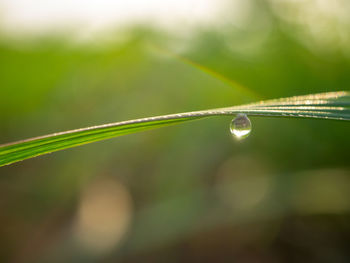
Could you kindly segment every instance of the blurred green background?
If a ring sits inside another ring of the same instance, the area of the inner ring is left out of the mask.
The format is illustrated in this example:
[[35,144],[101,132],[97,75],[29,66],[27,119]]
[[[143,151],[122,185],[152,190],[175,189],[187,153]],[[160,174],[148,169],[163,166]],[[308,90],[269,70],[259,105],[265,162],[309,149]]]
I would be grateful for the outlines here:
[[[0,262],[350,262],[350,197],[349,122],[285,118],[251,117],[253,128],[250,137],[242,141],[235,141],[228,130],[232,117],[217,117],[113,139],[47,155],[0,168]],[[11,35],[4,31],[0,38],[0,143],[76,128],[149,116],[236,105],[264,99],[350,89],[350,9],[347,1],[271,1],[251,1],[249,13],[238,27],[226,17],[225,23],[200,26],[183,34],[146,23],[126,26],[108,33],[108,37],[76,42],[71,30],[32,35]],[[195,63],[231,80],[231,85],[193,65]],[[228,14],[235,7],[227,3]]]

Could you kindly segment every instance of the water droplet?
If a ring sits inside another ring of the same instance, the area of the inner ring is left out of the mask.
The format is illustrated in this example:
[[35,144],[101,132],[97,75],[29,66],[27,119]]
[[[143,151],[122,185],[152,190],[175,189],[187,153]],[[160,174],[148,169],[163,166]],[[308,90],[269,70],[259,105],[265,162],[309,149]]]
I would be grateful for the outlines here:
[[246,114],[238,114],[237,116],[232,122],[230,126],[230,130],[233,135],[238,139],[243,139],[249,136],[252,126],[250,121]]

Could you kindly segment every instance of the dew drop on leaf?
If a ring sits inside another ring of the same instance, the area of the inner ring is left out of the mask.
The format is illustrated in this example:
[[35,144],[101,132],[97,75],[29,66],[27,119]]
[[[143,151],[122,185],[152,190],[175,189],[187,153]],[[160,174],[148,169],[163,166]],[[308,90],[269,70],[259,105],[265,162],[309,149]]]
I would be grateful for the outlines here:
[[243,139],[249,136],[252,126],[250,121],[246,114],[238,114],[235,119],[234,118],[230,126],[230,130],[233,135],[238,139]]

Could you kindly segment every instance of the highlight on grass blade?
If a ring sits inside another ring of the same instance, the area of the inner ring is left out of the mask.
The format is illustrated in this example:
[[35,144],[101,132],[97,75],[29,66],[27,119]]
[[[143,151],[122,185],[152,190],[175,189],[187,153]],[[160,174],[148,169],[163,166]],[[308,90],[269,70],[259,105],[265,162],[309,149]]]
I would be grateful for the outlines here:
[[350,121],[350,92],[346,91],[339,91],[337,92],[332,92],[269,100],[238,106],[173,114],[144,118],[113,123],[73,130],[32,138],[2,145],[0,145],[0,166],[6,165],[37,156],[73,147],[124,135],[180,123],[187,121],[191,121],[206,117],[214,116],[242,114],[257,116],[292,117],[327,119],[341,120]]

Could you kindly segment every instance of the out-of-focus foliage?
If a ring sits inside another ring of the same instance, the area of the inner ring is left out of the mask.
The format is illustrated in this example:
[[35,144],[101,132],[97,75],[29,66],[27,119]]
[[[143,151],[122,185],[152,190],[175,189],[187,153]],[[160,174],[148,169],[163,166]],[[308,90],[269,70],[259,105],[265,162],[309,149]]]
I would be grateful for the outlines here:
[[[165,262],[211,262],[215,261],[260,262],[347,262],[350,258],[347,248],[350,238],[349,221],[350,203],[349,124],[344,122],[294,119],[251,118],[253,129],[249,138],[239,142],[233,140],[229,133],[230,117],[185,124],[128,136],[33,159],[0,169],[0,262],[125,262],[152,261]],[[306,34],[309,25],[289,20],[276,1],[256,1],[254,12],[244,28],[229,27],[199,29],[190,37],[182,40],[146,26],[126,30],[128,37],[116,34],[114,42],[74,44],[65,37],[53,36],[22,40],[10,40],[3,35],[0,46],[0,144],[48,133],[140,117],[234,105],[262,99],[350,89],[350,63],[348,46],[342,44],[330,46],[336,38],[317,46],[309,44],[318,40]],[[240,90],[160,50],[171,50],[240,84]],[[288,9],[291,14],[299,14],[293,9]]]

